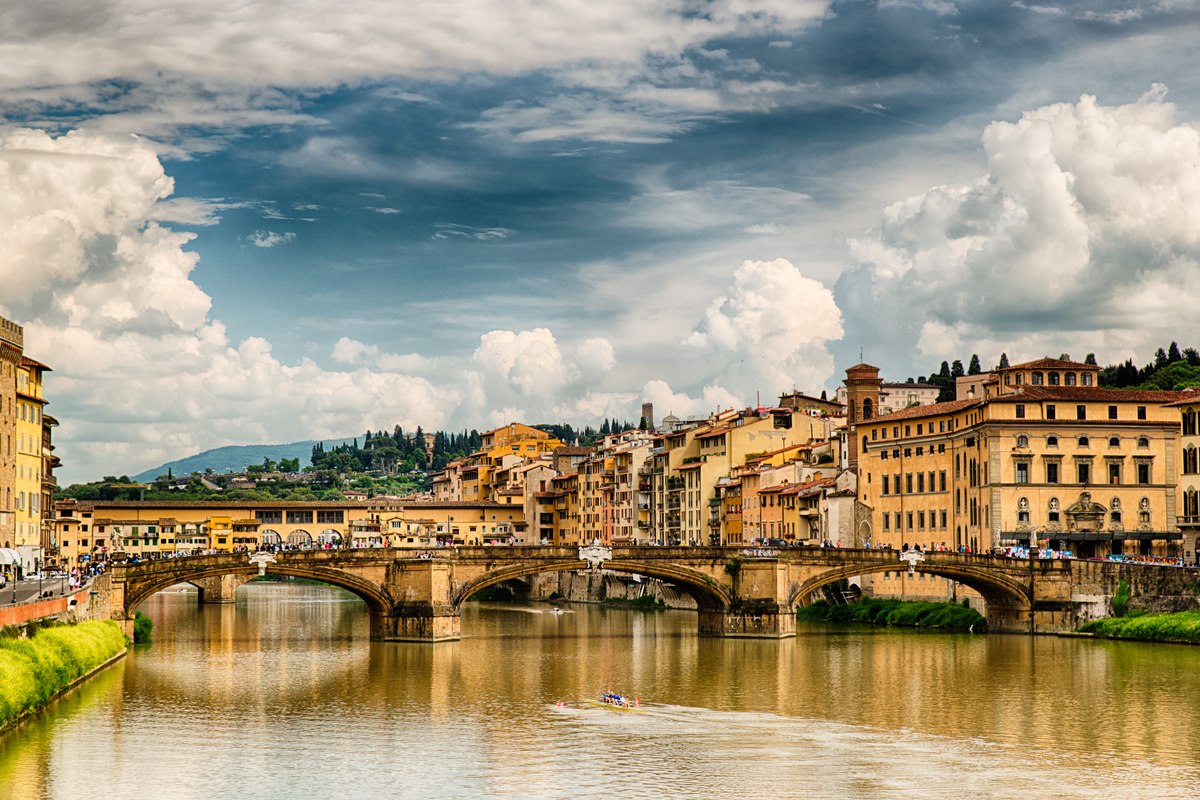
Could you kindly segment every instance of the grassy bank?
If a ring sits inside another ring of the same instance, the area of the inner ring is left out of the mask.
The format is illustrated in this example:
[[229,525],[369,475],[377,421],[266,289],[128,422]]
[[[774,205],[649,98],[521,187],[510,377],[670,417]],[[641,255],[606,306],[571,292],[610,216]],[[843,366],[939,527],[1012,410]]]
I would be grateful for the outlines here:
[[797,609],[797,615],[800,620],[827,622],[853,622],[884,626],[924,628],[952,631],[964,631],[985,632],[987,628],[986,620],[975,610],[951,602],[918,602],[873,598],[864,598],[861,602],[845,605],[830,606],[823,601]]
[[1152,614],[1096,620],[1081,627],[1079,631],[1105,638],[1166,642],[1200,644],[1200,610],[1174,613]]
[[9,726],[24,714],[41,708],[76,680],[123,651],[128,643],[119,624],[114,621],[95,621],[72,626],[65,625],[43,628],[29,638],[0,638],[0,731]]

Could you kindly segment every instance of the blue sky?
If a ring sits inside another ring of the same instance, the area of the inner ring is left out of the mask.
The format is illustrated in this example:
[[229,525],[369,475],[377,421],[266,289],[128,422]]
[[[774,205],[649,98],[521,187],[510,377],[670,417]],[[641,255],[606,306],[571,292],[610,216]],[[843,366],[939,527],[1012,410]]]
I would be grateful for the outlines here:
[[1198,344],[1191,306],[1200,260],[1199,4],[1190,3],[752,0],[668,3],[476,0],[402,6],[382,0],[304,0],[285,7],[259,0],[103,0],[17,0],[0,10],[0,313],[26,325],[29,353],[54,367],[48,387],[65,481],[138,470],[212,446],[350,435],[391,425],[484,429],[513,419],[597,424],[607,416],[634,420],[644,399],[661,414],[698,415],[791,390],[832,390],[860,352],[896,380],[978,352],[985,364],[1063,353],[1143,360],[1167,340]]

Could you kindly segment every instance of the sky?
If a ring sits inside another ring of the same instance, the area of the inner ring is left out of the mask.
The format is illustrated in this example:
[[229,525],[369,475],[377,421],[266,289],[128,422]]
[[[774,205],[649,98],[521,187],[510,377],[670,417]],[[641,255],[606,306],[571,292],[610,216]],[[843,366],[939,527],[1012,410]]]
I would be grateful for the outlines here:
[[26,327],[26,353],[52,367],[46,385],[63,483],[138,471],[212,447],[358,435],[369,429],[485,429],[513,421],[599,425],[606,417],[637,422],[642,401],[681,418],[774,401],[782,391],[832,392],[848,367],[864,359],[897,381],[979,353],[984,366],[1061,354],[1143,362],[1168,341],[1199,347],[1200,207],[1200,7],[1198,1],[1049,3],[954,0],[605,0],[457,0],[402,4],[380,0],[92,0],[11,0],[0,6],[0,311]]

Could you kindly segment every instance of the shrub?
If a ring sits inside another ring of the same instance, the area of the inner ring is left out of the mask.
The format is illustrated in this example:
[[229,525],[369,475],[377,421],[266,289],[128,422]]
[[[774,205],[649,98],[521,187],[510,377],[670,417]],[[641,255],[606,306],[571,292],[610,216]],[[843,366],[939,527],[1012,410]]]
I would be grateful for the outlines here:
[[974,630],[978,632],[987,631],[986,619],[974,610],[951,602],[917,602],[875,598],[865,598],[858,603],[830,606],[823,601],[797,609],[798,619],[812,621],[843,622],[856,622],[885,626],[929,628],[961,631]]
[[1178,613],[1130,615],[1120,618],[1109,618],[1094,621],[1083,626],[1080,630],[1100,637],[1111,638],[1200,644],[1200,611],[1187,611]]
[[41,630],[28,639],[0,639],[0,728],[7,726],[25,713],[40,708],[75,680],[124,650],[126,643],[124,633],[115,621],[81,623],[75,626],[58,626]]
[[133,640],[135,644],[150,643],[153,621],[148,617],[139,611],[135,613]]
[[1130,595],[1130,591],[1128,583],[1123,579],[1119,581],[1117,590],[1112,599],[1112,606],[1114,617],[1121,617],[1125,616]]

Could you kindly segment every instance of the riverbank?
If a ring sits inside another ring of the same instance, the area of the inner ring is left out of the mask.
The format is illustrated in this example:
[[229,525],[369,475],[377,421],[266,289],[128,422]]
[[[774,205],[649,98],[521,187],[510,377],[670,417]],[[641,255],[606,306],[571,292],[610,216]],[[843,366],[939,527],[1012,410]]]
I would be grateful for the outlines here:
[[1173,613],[1149,614],[1101,619],[1085,624],[1078,631],[1100,638],[1121,639],[1154,642],[1200,644],[1200,611],[1186,611]]
[[862,623],[880,626],[905,627],[980,633],[987,630],[986,619],[973,609],[950,602],[920,602],[873,598],[867,597],[856,603],[831,606],[822,601],[797,609],[797,619],[801,621],[820,622],[841,622]]
[[27,715],[35,713],[95,671],[105,666],[126,653],[127,641],[121,627],[116,621],[88,621],[77,625],[59,625],[40,629],[29,638],[0,637],[0,733]]

